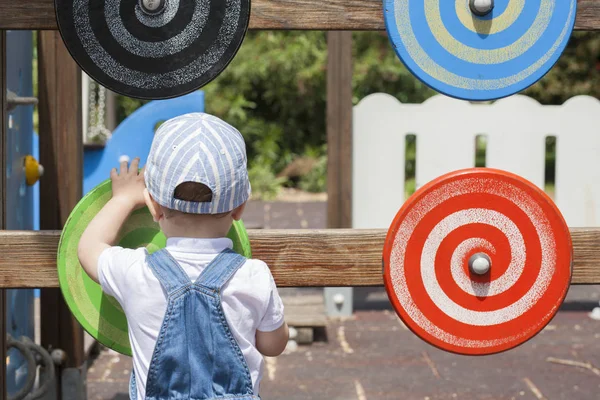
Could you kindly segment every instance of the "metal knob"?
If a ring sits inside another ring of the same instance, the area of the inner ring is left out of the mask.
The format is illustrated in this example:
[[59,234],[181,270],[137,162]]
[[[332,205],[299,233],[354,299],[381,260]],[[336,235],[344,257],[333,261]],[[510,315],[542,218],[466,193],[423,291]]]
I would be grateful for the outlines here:
[[165,4],[165,0],[139,0],[139,3],[142,10],[147,14],[151,15],[155,15],[160,13],[164,10]]
[[10,112],[18,106],[27,105],[38,105],[38,99],[34,97],[23,97],[19,96],[15,93],[7,89],[7,111]]
[[470,8],[473,13],[478,16],[484,16],[488,14],[493,10],[494,6],[494,0],[470,0],[469,3]]
[[482,253],[477,253],[472,256],[469,260],[469,268],[474,274],[481,275],[488,273],[491,268],[491,260],[486,254]]

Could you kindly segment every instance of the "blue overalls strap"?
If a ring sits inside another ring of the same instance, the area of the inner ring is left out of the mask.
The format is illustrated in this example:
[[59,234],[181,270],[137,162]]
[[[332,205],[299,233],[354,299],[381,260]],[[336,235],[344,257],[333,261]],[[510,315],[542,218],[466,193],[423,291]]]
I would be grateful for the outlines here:
[[237,270],[244,264],[247,259],[243,256],[230,249],[226,249],[219,253],[215,258],[202,272],[195,283],[206,287],[212,290],[219,291],[223,285],[225,285]]
[[177,261],[172,256],[166,249],[161,249],[149,256],[148,255],[147,261],[151,269],[156,277],[169,295],[181,288],[192,284],[188,276]]

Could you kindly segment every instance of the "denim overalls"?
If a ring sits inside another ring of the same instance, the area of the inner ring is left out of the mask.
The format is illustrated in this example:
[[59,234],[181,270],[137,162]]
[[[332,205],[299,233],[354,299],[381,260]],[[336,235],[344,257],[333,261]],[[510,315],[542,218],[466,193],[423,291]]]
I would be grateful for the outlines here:
[[[187,275],[166,249],[162,249],[149,256],[147,260],[152,271],[167,293],[167,308],[150,364],[146,387],[146,400],[187,399],[191,400],[226,399],[240,399],[244,400],[259,399],[253,392],[252,382],[248,366],[238,345],[230,330],[222,309],[220,295],[221,289],[241,266],[245,263],[246,259],[242,256],[229,249],[222,251],[202,272],[196,282],[192,283]],[[130,399],[137,400],[137,392],[134,373],[132,372],[130,383]]]

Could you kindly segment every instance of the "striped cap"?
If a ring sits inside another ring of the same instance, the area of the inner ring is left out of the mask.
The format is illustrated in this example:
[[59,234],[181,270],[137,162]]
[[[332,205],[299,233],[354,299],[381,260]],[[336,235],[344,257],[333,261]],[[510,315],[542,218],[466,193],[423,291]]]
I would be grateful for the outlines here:
[[[248,179],[246,149],[244,139],[238,130],[215,116],[203,113],[190,113],[169,120],[160,126],[155,135],[145,168],[145,181],[147,189],[155,201],[166,208],[187,213],[202,214],[213,214],[231,211],[248,200],[251,192],[251,187]],[[183,182],[202,183],[211,189],[213,194],[211,202],[195,202],[176,199],[174,195],[176,187]]]

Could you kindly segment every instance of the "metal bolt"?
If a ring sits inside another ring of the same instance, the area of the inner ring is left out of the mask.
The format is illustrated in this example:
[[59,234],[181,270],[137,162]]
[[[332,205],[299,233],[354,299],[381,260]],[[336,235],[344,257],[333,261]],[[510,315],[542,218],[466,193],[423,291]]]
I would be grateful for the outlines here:
[[483,275],[489,272],[491,265],[491,260],[486,254],[482,253],[477,253],[472,256],[469,260],[469,267],[472,272],[479,275]]
[[469,5],[471,10],[475,15],[480,16],[484,16],[488,14],[493,10],[494,6],[494,0],[469,0]]
[[142,10],[146,13],[150,15],[155,15],[163,11],[163,10],[165,6],[165,0],[139,0],[139,4],[140,4]]
[[59,349],[55,349],[51,351],[51,357],[55,365],[59,366],[63,364],[67,359],[67,355],[66,354],[63,350]]

